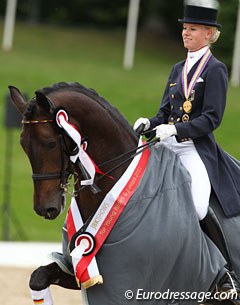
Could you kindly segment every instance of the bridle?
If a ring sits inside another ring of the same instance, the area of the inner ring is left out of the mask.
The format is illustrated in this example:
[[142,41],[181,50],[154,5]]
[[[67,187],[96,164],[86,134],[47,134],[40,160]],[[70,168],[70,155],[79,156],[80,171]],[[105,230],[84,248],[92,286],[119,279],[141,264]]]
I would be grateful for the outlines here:
[[[63,133],[62,131],[59,135],[59,141],[61,160],[61,168],[60,172],[50,173],[33,173],[31,178],[35,181],[51,180],[56,179],[60,179],[60,188],[64,190],[66,193],[69,185],[69,181],[70,177],[74,174],[74,169],[73,165],[70,161],[70,155],[76,154],[75,153],[75,151],[74,151],[70,153],[67,146]],[[51,119],[48,120],[46,119],[42,120],[22,120],[21,124],[39,124],[52,123],[55,121]],[[65,155],[67,156],[68,164],[69,165],[65,166]]]
[[[64,193],[68,192],[68,188],[70,184],[69,181],[72,175],[78,175],[74,170],[74,166],[70,160],[70,156],[75,154],[78,152],[75,150],[70,152],[65,141],[64,132],[60,130],[59,139],[61,155],[61,171],[56,173],[33,173],[31,178],[35,181],[51,180],[56,179],[60,179],[60,188],[63,189]],[[101,167],[113,162],[123,159],[125,156],[129,156],[105,173],[101,172],[101,176],[96,179],[97,182],[102,178],[106,176],[112,178],[109,174],[110,174],[118,168],[133,159],[135,156],[151,146],[157,144],[155,143],[159,141],[156,139],[150,139],[148,142],[139,147],[136,147],[122,154],[103,163],[97,167]],[[51,119],[44,119],[42,120],[22,120],[22,124],[37,124],[54,123],[55,121]],[[98,193],[100,190],[95,183],[93,185],[89,185],[93,193]],[[85,185],[78,190],[75,190],[71,193],[69,193],[72,196],[76,196],[78,192],[82,189],[86,187]],[[78,165],[80,170],[83,176],[85,176],[84,169],[79,163]],[[64,157],[66,154],[68,162],[68,167],[65,167]],[[73,183],[76,184],[77,182]],[[64,169],[67,168],[67,170]]]

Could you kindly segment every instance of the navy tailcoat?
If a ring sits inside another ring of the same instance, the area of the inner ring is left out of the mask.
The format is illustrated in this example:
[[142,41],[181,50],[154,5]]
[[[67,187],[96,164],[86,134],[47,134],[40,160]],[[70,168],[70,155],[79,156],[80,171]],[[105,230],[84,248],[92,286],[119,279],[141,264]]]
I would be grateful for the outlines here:
[[[189,118],[188,122],[183,119],[186,114],[183,105],[185,99],[182,86],[182,72],[185,61],[177,63],[173,68],[170,74],[159,110],[156,116],[150,119],[150,129],[160,124],[175,124],[177,131],[177,141],[181,142],[192,139],[199,154],[206,167],[212,187],[227,217],[231,217],[240,214],[240,169],[229,155],[219,147],[214,138],[213,132],[220,124],[225,110],[228,81],[228,75],[226,66],[221,62],[212,56],[198,79],[193,92],[192,111],[187,114]],[[198,65],[200,59],[188,73],[188,81],[189,83]]]

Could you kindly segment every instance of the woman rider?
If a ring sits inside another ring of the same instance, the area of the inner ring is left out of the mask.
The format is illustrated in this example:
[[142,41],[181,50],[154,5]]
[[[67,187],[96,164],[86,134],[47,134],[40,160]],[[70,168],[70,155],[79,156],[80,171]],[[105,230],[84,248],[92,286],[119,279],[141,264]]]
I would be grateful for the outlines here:
[[[210,47],[219,38],[221,25],[217,23],[218,3],[214,0],[204,0],[200,1],[188,0],[185,6],[184,18],[178,21],[183,24],[182,37],[184,46],[188,51],[186,60],[174,65],[169,77],[159,110],[154,118],[139,118],[133,126],[136,131],[141,124],[145,125],[144,130],[156,129],[156,137],[161,140],[161,144],[166,146],[177,154],[192,177],[192,194],[194,203],[199,220],[203,223],[209,218],[208,211],[210,194],[213,190],[227,217],[232,217],[240,214],[240,174],[232,159],[216,143],[212,132],[220,125],[225,110],[228,80],[228,75],[226,66],[212,55]],[[226,245],[223,240],[220,244],[216,243],[226,259],[230,270],[220,285],[222,290],[235,288],[239,291],[240,286],[232,269]],[[218,224],[212,221],[219,232]]]

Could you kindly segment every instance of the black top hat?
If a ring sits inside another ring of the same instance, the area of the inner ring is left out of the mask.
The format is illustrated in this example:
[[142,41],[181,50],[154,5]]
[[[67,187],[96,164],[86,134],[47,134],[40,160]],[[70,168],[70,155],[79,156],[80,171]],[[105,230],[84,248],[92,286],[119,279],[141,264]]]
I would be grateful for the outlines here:
[[199,1],[187,1],[189,2],[185,5],[184,12],[184,17],[183,19],[179,19],[177,20],[181,23],[188,23],[199,24],[217,27],[220,28],[222,24],[218,24],[217,21],[218,8],[216,4],[216,0],[215,2],[208,0],[209,1],[205,1],[205,6],[202,6]]

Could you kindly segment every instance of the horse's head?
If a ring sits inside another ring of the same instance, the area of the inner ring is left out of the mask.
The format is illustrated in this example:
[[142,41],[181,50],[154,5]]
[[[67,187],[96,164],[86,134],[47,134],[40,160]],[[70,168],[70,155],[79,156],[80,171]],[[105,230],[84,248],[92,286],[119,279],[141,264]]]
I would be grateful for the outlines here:
[[[66,109],[69,115],[69,123],[81,132],[82,136],[88,139],[87,153],[98,165],[104,163],[104,171],[107,171],[118,164],[113,159],[123,153],[136,147],[137,143],[137,138],[128,122],[122,117],[118,111],[96,93],[92,90],[86,88],[77,83],[60,83],[50,87],[44,88],[36,92],[36,96],[28,104],[18,89],[14,87],[9,87],[12,100],[16,107],[23,114],[23,128],[21,136],[21,144],[29,159],[32,167],[34,186],[34,209],[40,215],[48,219],[53,219],[57,217],[62,210],[65,204],[65,200],[66,184],[73,165],[70,161],[70,156],[76,147],[72,139],[56,124],[57,110],[62,108]],[[106,178],[99,181],[99,187],[103,190],[97,197],[86,187],[82,192],[78,192],[77,200],[83,216],[85,219],[92,214],[107,192],[122,174],[128,165],[127,161],[124,165],[120,166],[113,172],[115,179],[114,181]],[[79,191],[80,185],[79,181],[84,176],[79,164],[74,163],[74,169],[79,178],[76,186]]]
[[9,87],[11,95],[12,101],[23,116],[23,127],[20,141],[22,146],[30,161],[33,173],[32,177],[34,182],[34,208],[37,213],[47,219],[55,219],[64,208],[65,204],[65,193],[64,188],[71,170],[67,153],[73,143],[64,136],[59,129],[53,118],[54,106],[48,98],[43,94],[36,92],[36,97],[32,99],[28,104],[23,96],[17,88],[13,87]]

